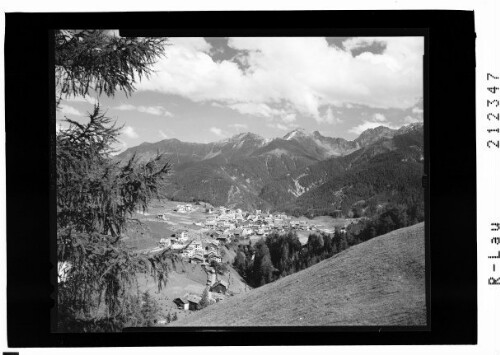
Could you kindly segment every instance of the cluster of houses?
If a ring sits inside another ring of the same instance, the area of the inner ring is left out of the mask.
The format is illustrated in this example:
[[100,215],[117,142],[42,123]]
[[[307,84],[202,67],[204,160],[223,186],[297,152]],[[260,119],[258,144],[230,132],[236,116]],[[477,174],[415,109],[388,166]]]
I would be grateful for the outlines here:
[[[213,262],[222,263],[222,258],[220,254],[220,242],[217,238],[207,235],[203,238],[199,235],[192,234],[187,231],[182,231],[169,238],[164,238],[160,239],[159,246],[160,249],[170,249],[179,253],[181,257],[187,259],[193,263],[206,264],[210,264]],[[222,241],[227,241],[224,237]]]
[[281,213],[272,214],[264,213],[260,210],[257,210],[253,213],[245,213],[240,209],[232,210],[222,206],[215,210],[210,208],[205,211],[212,215],[204,222],[204,227],[215,231],[226,236],[239,238],[240,237],[245,238],[253,235],[266,236],[272,232],[285,232],[291,229],[313,230],[316,226],[310,225],[305,221],[292,220],[291,217]]
[[193,211],[193,206],[190,204],[178,204],[174,209],[175,212],[181,213],[185,213]]
[[[220,252],[220,246],[236,239],[248,238],[252,236],[264,237],[274,232],[282,233],[292,230],[319,230],[316,226],[302,220],[296,220],[283,213],[266,214],[260,210],[256,210],[252,213],[246,213],[240,209],[232,209],[222,206],[217,208],[207,207],[205,212],[209,214],[204,223],[195,223],[203,228],[197,231],[183,230],[170,237],[161,239],[157,248],[159,250],[170,249],[191,262],[202,264],[210,264],[214,261],[220,263],[222,259]],[[177,205],[177,211],[192,211],[192,204]],[[340,231],[345,233],[345,227]]]

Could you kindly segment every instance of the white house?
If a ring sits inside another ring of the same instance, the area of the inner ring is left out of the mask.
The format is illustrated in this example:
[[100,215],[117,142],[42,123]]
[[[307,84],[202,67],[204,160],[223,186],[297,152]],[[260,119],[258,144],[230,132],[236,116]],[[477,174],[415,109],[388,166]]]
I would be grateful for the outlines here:
[[234,223],[226,222],[224,222],[223,227],[223,228],[230,229],[235,229],[236,227]]
[[197,240],[195,240],[191,242],[190,247],[194,249],[195,250],[203,251],[202,242]]
[[205,222],[205,226],[209,228],[215,228],[217,224],[217,221],[215,220],[208,220]]
[[171,246],[171,240],[167,238],[161,238],[159,243],[161,247],[168,248]]
[[188,301],[184,298],[180,298],[180,297],[175,299],[172,301],[176,304],[179,309],[188,310],[189,308],[189,301]]
[[171,249],[175,250],[179,250],[184,248],[186,246],[183,244],[178,243],[174,243],[171,245]]
[[229,221],[235,217],[228,214],[223,214],[219,216],[218,220],[221,221]]
[[226,236],[232,236],[233,234],[233,230],[229,229],[225,229],[227,230],[224,230],[223,235]]
[[184,243],[188,241],[189,240],[187,231],[183,231],[177,235],[177,240],[182,243]]
[[181,254],[182,257],[187,258],[192,258],[194,255],[194,249],[190,249],[186,248],[186,250],[185,248]]
[[194,249],[193,256],[193,257],[196,256],[201,257],[203,260],[204,255],[203,250]]
[[249,228],[244,228],[242,232],[242,236],[245,237],[249,236],[253,234],[253,230]]
[[221,263],[222,261],[221,257],[217,254],[209,254],[208,257],[208,261],[210,262],[214,261],[218,263]]
[[273,222],[275,225],[282,226],[284,222],[282,218],[274,218]]
[[173,210],[181,213],[182,213],[186,212],[185,207],[184,205],[177,205],[175,209]]
[[214,246],[216,245],[210,244],[207,247],[207,251],[209,255],[212,252],[217,253],[218,251],[218,247]]

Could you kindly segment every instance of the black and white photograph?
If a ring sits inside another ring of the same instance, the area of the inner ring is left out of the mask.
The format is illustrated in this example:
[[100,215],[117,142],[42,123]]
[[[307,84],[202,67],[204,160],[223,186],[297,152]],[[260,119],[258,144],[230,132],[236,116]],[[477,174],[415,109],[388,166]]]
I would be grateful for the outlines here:
[[355,326],[428,327],[424,191],[422,180],[424,173],[424,36],[342,37],[125,37],[116,29],[61,29],[55,31],[55,174],[57,217],[56,333],[119,332],[132,327],[332,327]]

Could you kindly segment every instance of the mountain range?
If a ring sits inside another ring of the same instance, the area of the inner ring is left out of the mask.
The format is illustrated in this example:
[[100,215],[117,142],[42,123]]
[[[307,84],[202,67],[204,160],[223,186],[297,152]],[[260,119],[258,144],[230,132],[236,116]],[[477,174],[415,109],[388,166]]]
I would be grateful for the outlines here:
[[351,141],[341,138],[325,137],[317,131],[310,133],[298,128],[280,138],[266,139],[253,133],[242,133],[221,141],[209,143],[189,143],[174,139],[168,139],[155,143],[145,143],[128,149],[114,158],[124,162],[135,155],[138,162],[144,162],[162,153],[163,159],[171,164],[172,170],[168,183],[162,188],[162,196],[179,201],[204,201],[216,205],[242,208],[246,210],[261,209],[272,211],[280,210],[297,214],[365,214],[389,202],[423,202],[423,194],[420,185],[423,172],[423,123],[414,123],[396,130],[383,126],[367,130]]

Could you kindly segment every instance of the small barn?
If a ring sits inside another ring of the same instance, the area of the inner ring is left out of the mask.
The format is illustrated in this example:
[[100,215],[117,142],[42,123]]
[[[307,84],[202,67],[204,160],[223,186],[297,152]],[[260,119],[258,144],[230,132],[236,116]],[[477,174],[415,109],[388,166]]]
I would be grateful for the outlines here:
[[230,235],[222,235],[218,237],[217,236],[217,240],[220,242],[224,243],[228,243],[232,240],[231,239]]
[[177,298],[172,301],[177,305],[179,309],[188,310],[189,308],[189,301],[183,298]]
[[189,303],[189,310],[197,310],[201,308],[200,305],[201,297],[195,295],[192,295],[188,296],[187,300]]
[[225,281],[223,280],[219,280],[211,287],[210,291],[222,294],[224,294],[227,292],[229,284]]
[[209,257],[208,260],[210,262],[222,263],[222,258],[219,256],[217,255],[213,255]]
[[220,256],[217,252],[209,252],[207,256],[207,259],[209,262],[214,261],[218,263],[220,263],[222,262],[222,258]]

